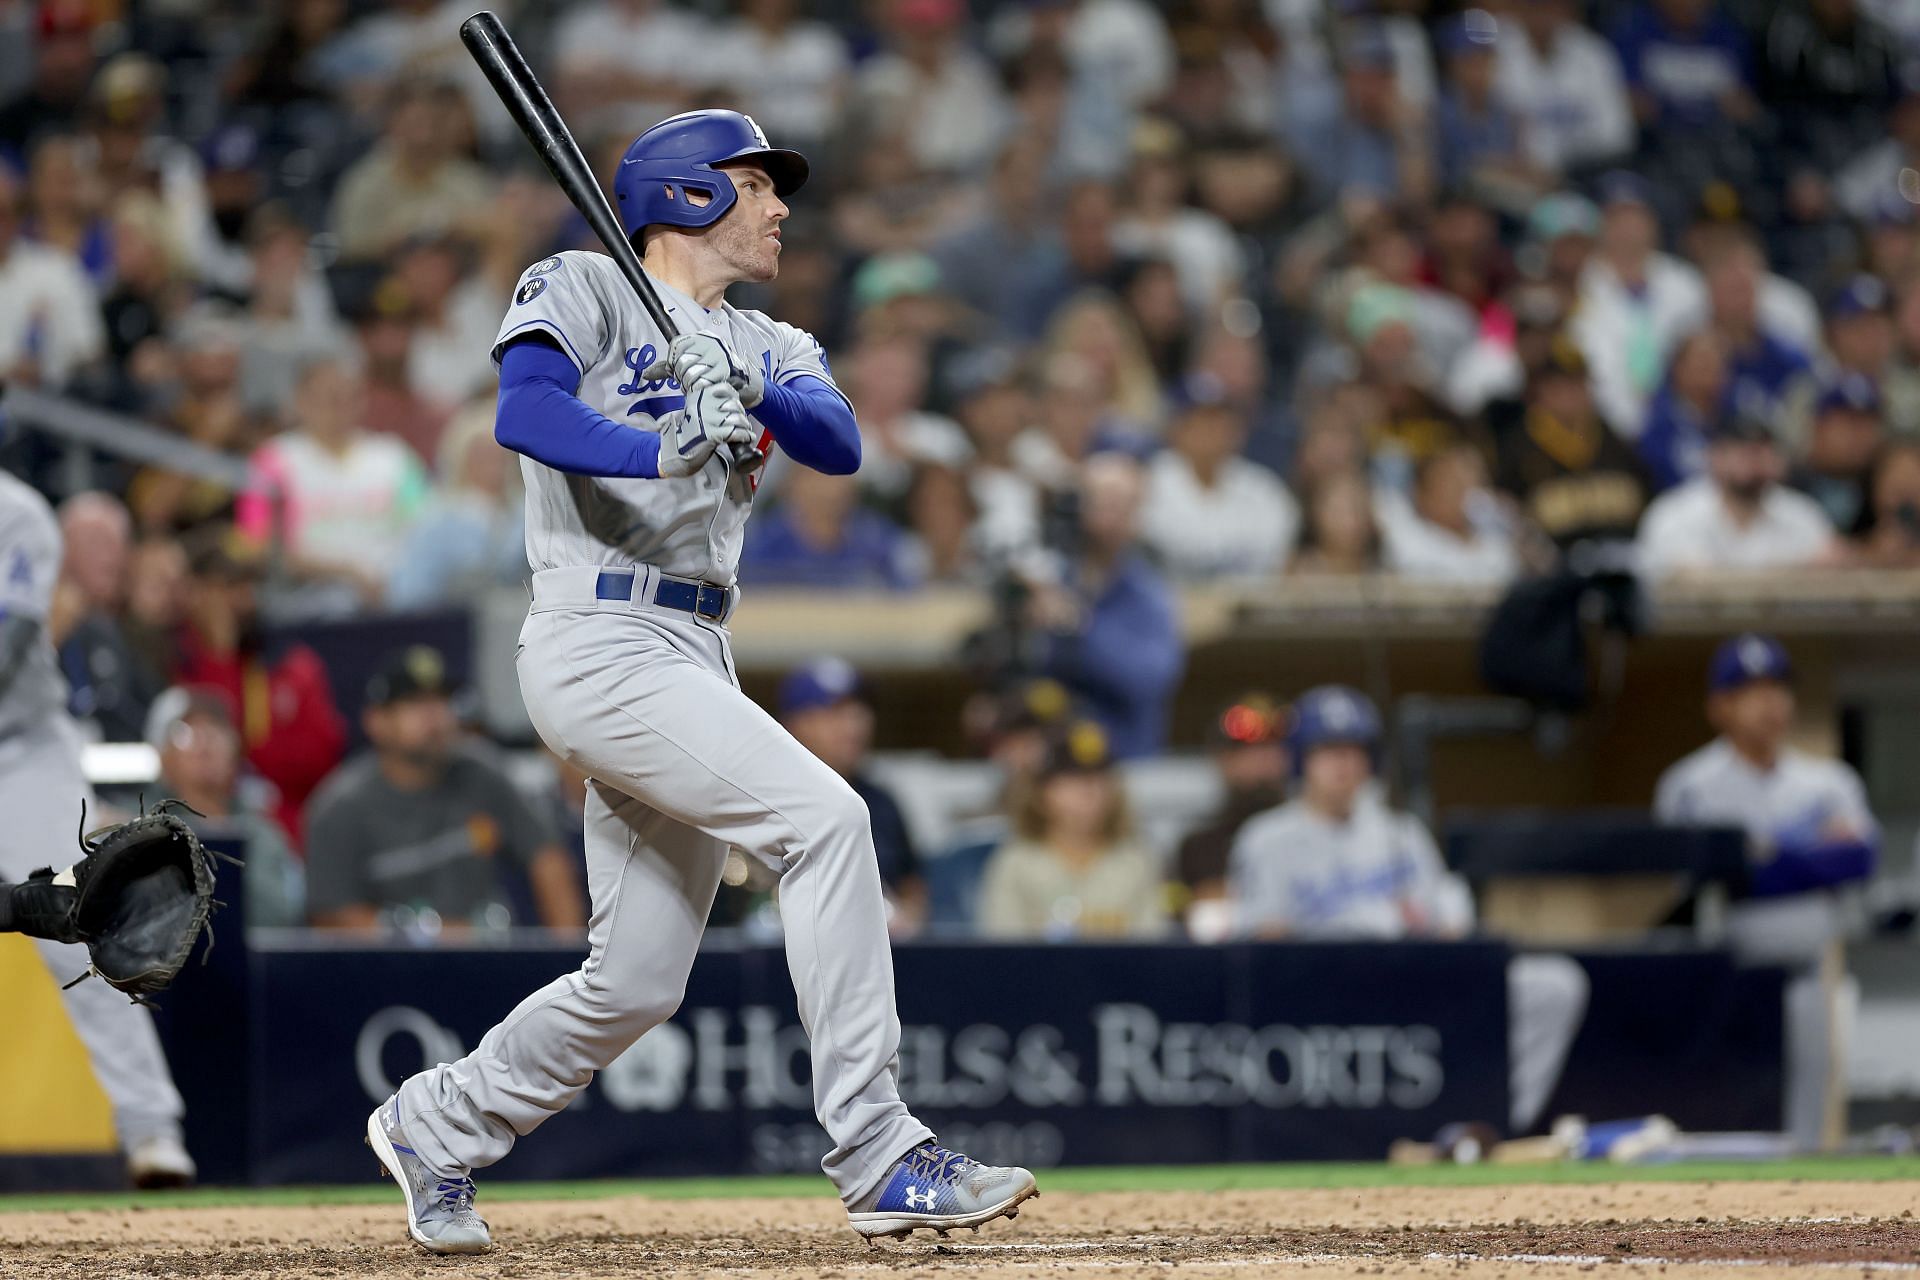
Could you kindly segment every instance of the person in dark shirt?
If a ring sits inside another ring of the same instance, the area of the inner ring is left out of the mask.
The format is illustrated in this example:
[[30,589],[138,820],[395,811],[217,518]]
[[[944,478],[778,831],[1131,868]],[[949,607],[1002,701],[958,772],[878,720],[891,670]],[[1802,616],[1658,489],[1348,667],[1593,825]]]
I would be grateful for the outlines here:
[[126,615],[130,583],[131,527],[127,509],[118,499],[95,490],[68,497],[58,509],[65,552],[61,579],[56,591],[55,619],[66,629],[56,636],[61,668],[69,683],[69,711],[105,742],[135,742],[143,738],[149,705],[167,685],[165,679],[134,647]]
[[1809,443],[1803,460],[1791,473],[1788,483],[1818,501],[1834,527],[1843,534],[1858,534],[1870,523],[1870,494],[1875,464],[1886,440],[1882,397],[1871,379],[1856,373],[1841,376],[1823,390],[1817,401]]
[[1901,54],[1893,35],[1861,10],[1858,0],[1809,0],[1805,3],[1775,5],[1765,33],[1762,82],[1781,129],[1783,149],[1795,165],[1821,172],[1832,155],[1845,155],[1876,140],[1883,112],[1901,92]]
[[1634,445],[1655,489],[1662,492],[1705,473],[1708,441],[1714,424],[1734,406],[1727,345],[1713,328],[1706,326],[1683,338],[1672,354],[1663,383],[1649,402],[1643,428]]
[[1648,487],[1639,461],[1601,418],[1593,401],[1586,363],[1578,348],[1565,335],[1555,338],[1545,363],[1533,373],[1518,412],[1496,426],[1499,487],[1518,496],[1531,521],[1562,550],[1581,540],[1631,538],[1647,501]]
[[1185,652],[1173,587],[1137,549],[1138,519],[1145,486],[1138,462],[1119,453],[1100,453],[1083,465],[1079,493],[1078,552],[1057,579],[1028,582],[1027,621],[1038,635],[1038,672],[1062,683],[1105,730],[1113,756],[1122,760],[1154,755],[1164,748],[1171,705],[1185,670]]
[[24,156],[38,138],[54,133],[72,132],[79,123],[96,62],[93,49],[93,7],[84,0],[53,0],[40,6],[36,27],[37,40],[34,53],[34,80],[25,92],[0,107],[0,147]]
[[890,926],[896,935],[915,933],[925,920],[927,897],[913,840],[897,800],[865,768],[873,737],[874,717],[854,668],[838,658],[819,658],[791,672],[779,687],[779,717],[794,738],[845,779],[868,807],[879,869],[891,911]]
[[750,528],[741,563],[741,580],[751,585],[815,588],[825,590],[902,590],[916,585],[909,540],[904,531],[880,513],[860,506],[854,477],[827,474],[794,465],[782,473],[778,505]]
[[482,756],[460,746],[444,659],[428,646],[413,646],[391,657],[369,683],[362,722],[373,749],[348,761],[316,792],[308,817],[308,910],[311,923],[322,928],[368,928],[408,913],[423,933],[458,932],[474,924],[496,927],[512,922],[503,901],[502,866],[526,875],[542,925],[578,928],[585,923],[576,865],[509,778]]
[[1290,762],[1285,740],[1287,711],[1267,695],[1251,692],[1222,709],[1207,728],[1212,760],[1224,792],[1212,818],[1184,838],[1177,850],[1176,873],[1188,896],[1186,913],[1189,929],[1198,936],[1206,934],[1205,903],[1226,900],[1228,864],[1233,842],[1243,824],[1254,815],[1281,803]]

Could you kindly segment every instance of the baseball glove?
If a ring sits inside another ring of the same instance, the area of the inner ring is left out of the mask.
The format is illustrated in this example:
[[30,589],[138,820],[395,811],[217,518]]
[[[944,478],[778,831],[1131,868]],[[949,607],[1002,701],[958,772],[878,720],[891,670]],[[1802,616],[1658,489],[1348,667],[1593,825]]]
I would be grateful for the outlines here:
[[10,926],[19,932],[87,945],[92,964],[74,983],[95,974],[138,1002],[168,987],[184,965],[217,904],[213,897],[213,858],[226,856],[207,849],[179,814],[186,805],[169,799],[141,816],[80,839],[86,856],[60,873],[46,867],[10,889]]

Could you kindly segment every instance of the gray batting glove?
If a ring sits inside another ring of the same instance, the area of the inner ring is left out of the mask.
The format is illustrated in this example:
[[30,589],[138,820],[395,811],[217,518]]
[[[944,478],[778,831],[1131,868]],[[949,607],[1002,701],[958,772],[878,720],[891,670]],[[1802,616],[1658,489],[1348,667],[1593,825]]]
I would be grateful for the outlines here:
[[749,420],[737,390],[726,381],[697,381],[688,388],[685,407],[660,419],[659,430],[661,437],[658,471],[662,478],[682,478],[699,472],[721,446],[733,451],[743,447],[750,448],[759,431]]
[[684,390],[698,382],[727,380],[739,391],[743,407],[750,409],[758,405],[764,397],[764,376],[757,366],[740,360],[720,338],[707,334],[683,334],[672,340],[665,356],[643,371],[642,377],[650,379],[674,378]]

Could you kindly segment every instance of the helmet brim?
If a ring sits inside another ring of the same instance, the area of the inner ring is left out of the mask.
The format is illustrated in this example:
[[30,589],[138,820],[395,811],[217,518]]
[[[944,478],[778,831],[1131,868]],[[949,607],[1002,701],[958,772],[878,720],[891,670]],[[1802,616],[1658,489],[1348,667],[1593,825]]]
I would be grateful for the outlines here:
[[800,189],[809,178],[810,164],[801,153],[784,147],[742,151],[712,164],[712,168],[723,168],[745,164],[759,165],[773,180],[776,195],[783,199]]

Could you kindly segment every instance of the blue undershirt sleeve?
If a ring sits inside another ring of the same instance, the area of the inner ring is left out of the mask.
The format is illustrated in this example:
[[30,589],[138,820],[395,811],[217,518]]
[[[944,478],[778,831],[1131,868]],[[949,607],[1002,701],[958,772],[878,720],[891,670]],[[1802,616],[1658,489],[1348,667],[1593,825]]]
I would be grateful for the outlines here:
[[1821,889],[1868,878],[1873,872],[1877,861],[1877,843],[1867,839],[1843,839],[1805,847],[1781,848],[1771,860],[1753,869],[1749,887],[1753,897],[1770,897]]
[[585,404],[576,394],[582,372],[567,355],[547,339],[530,336],[510,341],[502,356],[495,434],[499,444],[562,472],[599,477],[658,478],[659,434],[618,423]]
[[788,456],[802,465],[827,474],[850,474],[858,470],[861,460],[861,445],[857,423],[849,403],[830,383],[811,374],[803,374],[783,384],[767,381],[762,402],[751,411],[751,416],[767,428]]

